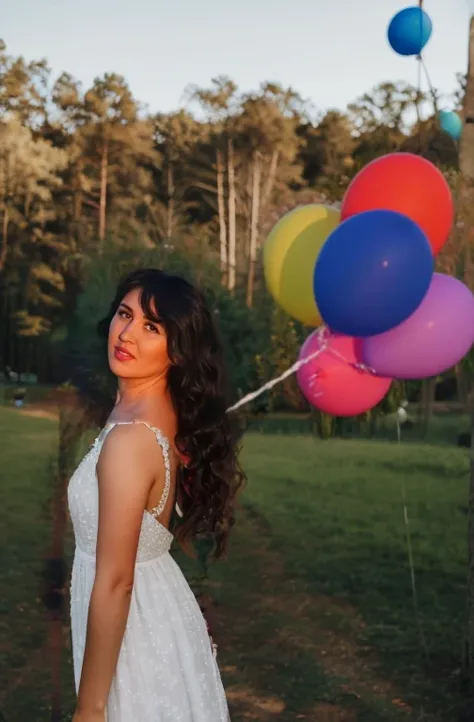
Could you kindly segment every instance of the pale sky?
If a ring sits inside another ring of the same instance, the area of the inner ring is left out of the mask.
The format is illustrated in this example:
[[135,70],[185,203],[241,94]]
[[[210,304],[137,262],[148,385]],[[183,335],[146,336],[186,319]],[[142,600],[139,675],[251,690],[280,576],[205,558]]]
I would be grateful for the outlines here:
[[[399,57],[391,50],[386,39],[386,28],[391,17],[399,10],[416,1],[377,0],[175,0],[1,0],[2,12],[0,35],[6,41],[9,54],[22,55],[28,60],[46,57],[55,76],[66,70],[88,87],[94,77],[111,70],[124,75],[137,99],[148,105],[151,111],[171,112],[182,105],[184,88],[190,83],[207,87],[212,77],[222,74],[230,76],[243,91],[257,90],[262,81],[271,80],[290,85],[319,109],[342,108],[379,82],[403,80],[417,84],[417,60]],[[433,35],[425,52],[425,60],[434,86],[448,94],[455,88],[455,72],[466,72],[468,29],[470,10],[474,11],[474,0],[424,0],[424,7],[433,20]]]

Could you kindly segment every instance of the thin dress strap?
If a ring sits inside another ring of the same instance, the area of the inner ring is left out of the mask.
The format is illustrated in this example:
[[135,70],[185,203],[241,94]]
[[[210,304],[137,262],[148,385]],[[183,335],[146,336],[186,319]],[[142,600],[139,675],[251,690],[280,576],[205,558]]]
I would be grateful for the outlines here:
[[146,422],[142,421],[131,421],[129,422],[111,422],[108,424],[109,430],[115,426],[137,424],[142,424],[152,431],[162,450],[165,469],[165,483],[162,496],[158,505],[151,509],[150,513],[157,519],[163,512],[166,506],[168,499],[171,486],[171,469],[169,453],[169,441],[158,428],[152,426]]

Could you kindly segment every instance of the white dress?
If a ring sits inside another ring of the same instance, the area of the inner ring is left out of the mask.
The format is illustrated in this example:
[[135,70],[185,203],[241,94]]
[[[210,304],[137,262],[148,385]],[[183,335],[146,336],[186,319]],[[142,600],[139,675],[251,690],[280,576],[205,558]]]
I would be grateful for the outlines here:
[[[151,513],[145,510],[140,533],[130,611],[107,706],[107,722],[230,722],[225,694],[206,624],[198,604],[180,569],[169,552],[174,536],[156,519],[164,509],[171,486],[168,441],[159,430],[145,424],[154,433],[163,453],[165,468],[165,485],[161,502]],[[74,530],[76,544],[71,583],[71,623],[75,685],[78,692],[85,647],[89,601],[95,577],[96,547],[98,520],[98,488],[96,466],[105,436],[115,424],[111,423],[105,427],[72,476],[68,489],[69,508]]]

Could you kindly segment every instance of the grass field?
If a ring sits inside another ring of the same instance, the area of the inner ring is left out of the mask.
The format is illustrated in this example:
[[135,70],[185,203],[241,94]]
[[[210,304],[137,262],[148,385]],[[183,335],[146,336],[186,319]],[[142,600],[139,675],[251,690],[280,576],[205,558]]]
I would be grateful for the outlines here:
[[[442,433],[442,421],[436,421],[436,444],[357,440],[316,441],[309,436],[250,432],[245,439],[243,460],[249,479],[227,562],[212,566],[204,598],[219,647],[220,662],[234,722],[255,721],[383,722],[391,720],[455,722],[463,705],[458,693],[465,606],[468,452],[450,445],[464,421],[451,418]],[[0,409],[0,436],[2,443],[0,530],[1,679],[0,708],[6,721],[49,722],[50,680],[45,643],[47,626],[38,596],[39,573],[52,536],[47,507],[51,492],[51,464],[57,449],[57,426],[52,420],[27,417],[12,409]],[[413,554],[421,631],[414,610],[402,496],[405,490]],[[67,648],[64,655],[63,698],[65,711],[72,709],[72,676]],[[197,566],[177,555],[191,579]]]

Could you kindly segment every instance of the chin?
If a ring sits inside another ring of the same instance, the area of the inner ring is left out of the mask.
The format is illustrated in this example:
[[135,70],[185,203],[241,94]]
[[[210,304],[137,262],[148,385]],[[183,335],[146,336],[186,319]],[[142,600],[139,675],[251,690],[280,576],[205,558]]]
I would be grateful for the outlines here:
[[122,365],[116,363],[110,365],[110,370],[112,374],[118,378],[125,379],[134,379],[141,378],[141,374],[134,373],[132,369],[124,369]]
[[109,368],[112,374],[120,378],[134,378],[139,376],[136,367],[134,370],[133,365],[137,362],[122,362],[117,360],[114,356],[113,351],[108,360],[109,362]]

